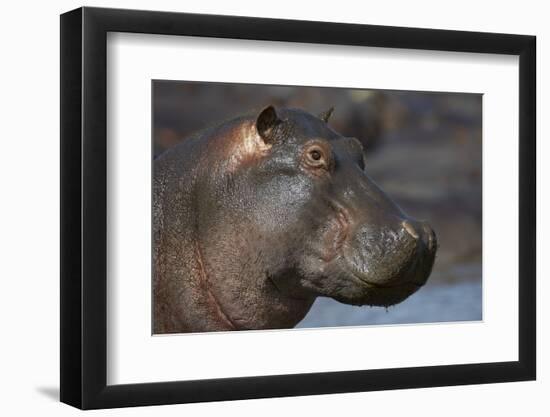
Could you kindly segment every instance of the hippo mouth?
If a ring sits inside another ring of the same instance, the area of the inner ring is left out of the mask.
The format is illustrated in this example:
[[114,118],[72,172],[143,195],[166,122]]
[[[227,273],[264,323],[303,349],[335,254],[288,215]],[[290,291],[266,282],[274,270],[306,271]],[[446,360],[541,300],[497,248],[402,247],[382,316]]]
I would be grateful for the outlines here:
[[384,283],[376,282],[372,282],[369,277],[351,268],[344,268],[344,274],[348,280],[352,281],[357,290],[352,296],[338,297],[340,296],[333,297],[337,300],[348,304],[378,306],[388,307],[400,303],[424,286],[424,282],[418,282],[414,279],[422,268],[419,261],[415,259],[407,269],[407,279],[396,282],[388,282]]
[[352,277],[361,285],[368,289],[381,290],[400,288],[404,286],[409,286],[409,285],[413,287],[420,288],[425,285],[424,283],[420,283],[413,281],[408,281],[400,283],[392,284],[387,284],[375,283],[368,280],[368,278],[355,271],[350,271],[349,274]]
[[346,255],[347,249],[342,246],[341,257],[343,261],[342,266],[346,273],[362,285],[370,289],[388,289],[411,285],[418,288],[422,287],[425,283],[424,276],[428,274],[431,267],[429,260],[424,258],[429,258],[429,254],[424,252],[421,247],[415,247],[411,250],[407,251],[405,250],[399,258],[394,260],[393,263],[399,266],[382,281],[374,281],[371,276],[375,274],[362,272],[355,267],[351,257]]

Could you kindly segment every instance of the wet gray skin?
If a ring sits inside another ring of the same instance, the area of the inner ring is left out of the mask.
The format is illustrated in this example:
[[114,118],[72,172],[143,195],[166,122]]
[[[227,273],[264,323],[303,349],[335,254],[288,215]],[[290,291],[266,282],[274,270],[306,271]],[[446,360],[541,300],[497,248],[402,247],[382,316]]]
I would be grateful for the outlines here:
[[306,314],[317,297],[327,296],[346,304],[388,306],[401,302],[424,285],[431,271],[437,246],[434,232],[428,224],[408,217],[367,175],[362,147],[358,140],[340,135],[331,129],[327,121],[330,111],[318,117],[298,109],[274,109],[271,105],[258,114],[245,115],[199,133],[164,153],[154,161],[153,210],[154,260],[154,333],[286,328],[294,327]]

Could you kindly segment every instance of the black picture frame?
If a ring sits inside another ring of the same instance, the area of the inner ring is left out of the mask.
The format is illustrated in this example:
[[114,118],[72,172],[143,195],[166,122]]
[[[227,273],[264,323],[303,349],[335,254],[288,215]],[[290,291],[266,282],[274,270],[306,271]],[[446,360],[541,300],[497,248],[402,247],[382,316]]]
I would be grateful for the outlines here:
[[[536,378],[536,261],[536,175],[535,114],[536,104],[536,38],[531,36],[303,21],[96,8],[84,7],[61,15],[61,354],[61,401],[79,408],[86,409],[290,396],[532,380]],[[266,376],[119,385],[107,385],[106,301],[107,183],[106,41],[108,32],[122,32],[328,44],[517,55],[519,61],[519,361],[506,362]]]

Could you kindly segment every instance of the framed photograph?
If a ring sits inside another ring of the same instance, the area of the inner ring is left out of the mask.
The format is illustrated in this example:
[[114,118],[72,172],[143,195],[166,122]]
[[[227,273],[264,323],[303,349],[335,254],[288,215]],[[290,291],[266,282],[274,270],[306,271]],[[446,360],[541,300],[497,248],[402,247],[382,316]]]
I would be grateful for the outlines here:
[[535,174],[535,37],[530,36],[240,17],[93,8],[84,7],[61,15],[61,402],[87,409],[532,380],[536,377]]

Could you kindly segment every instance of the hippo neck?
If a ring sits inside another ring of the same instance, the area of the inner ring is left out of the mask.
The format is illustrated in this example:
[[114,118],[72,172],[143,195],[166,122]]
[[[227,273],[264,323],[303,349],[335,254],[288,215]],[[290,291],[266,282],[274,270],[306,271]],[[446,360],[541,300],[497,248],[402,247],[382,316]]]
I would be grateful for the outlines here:
[[191,207],[195,175],[180,175],[175,169],[188,164],[185,154],[178,152],[167,152],[155,161],[153,220],[154,248],[153,256],[154,260],[154,333],[170,333],[195,332],[213,330],[233,330],[234,327],[225,315],[218,302],[208,288],[204,273],[205,269],[202,254],[197,244],[194,215],[188,210],[182,210],[182,207]]
[[[238,252],[239,244],[236,240],[229,250],[216,242],[198,240],[196,242],[196,258],[200,265],[194,278],[198,282],[210,304],[217,306],[216,314],[220,322],[226,322],[228,328],[232,327],[237,330],[258,329],[292,328],[306,315],[315,300],[315,296],[292,297],[281,291],[267,274],[266,265],[256,262],[258,254],[255,250]],[[234,268],[238,262],[250,266],[245,270]],[[220,264],[219,259],[226,261]]]
[[230,330],[237,330],[238,327],[224,310],[218,299],[211,290],[209,280],[204,263],[199,240],[195,239],[195,257],[197,261],[197,265],[198,269],[197,274],[197,278],[200,288],[202,288],[204,296],[211,308],[210,311],[216,316],[217,320],[221,325],[225,326]]

